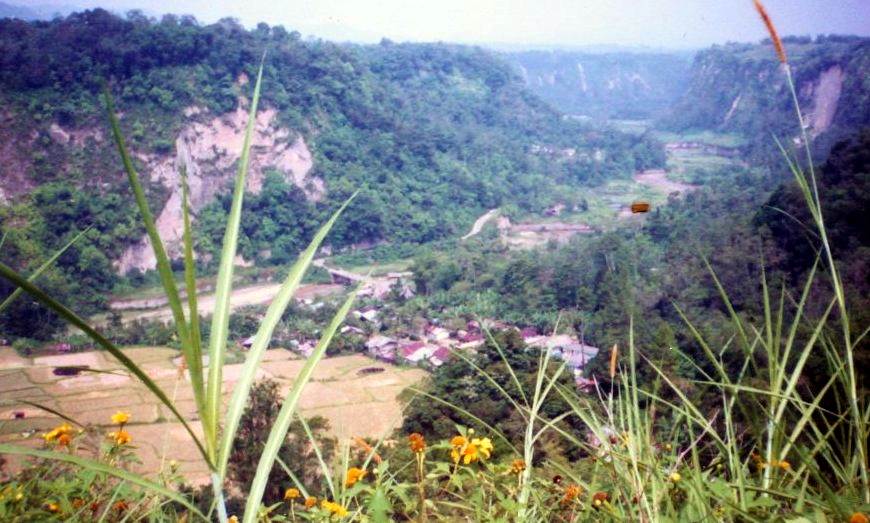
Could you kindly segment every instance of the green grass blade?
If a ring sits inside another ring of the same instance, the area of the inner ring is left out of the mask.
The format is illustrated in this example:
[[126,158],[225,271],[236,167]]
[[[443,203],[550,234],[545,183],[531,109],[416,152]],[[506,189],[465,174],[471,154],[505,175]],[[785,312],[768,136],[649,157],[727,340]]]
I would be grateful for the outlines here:
[[130,157],[120,126],[112,98],[109,93],[108,88],[104,86],[104,99],[109,116],[112,134],[117,147],[132,190],[155,255],[158,272],[174,319],[180,340],[183,346],[189,344],[190,340],[189,333],[168,257],[155,225],[153,217],[150,212],[141,182]]
[[188,312],[191,344],[182,346],[190,377],[197,409],[201,413],[205,411],[205,385],[203,373],[201,341],[197,301],[196,272],[193,254],[193,243],[189,207],[189,192],[186,167],[183,163],[180,167],[182,190],[182,206],[185,280],[188,302]]
[[64,420],[69,422],[74,425],[81,427],[85,427],[85,424],[81,423],[78,421],[64,414],[59,411],[47,406],[43,405],[39,403],[20,399],[15,401],[19,403],[25,404],[44,411],[54,415]]
[[209,436],[215,439],[210,442],[210,451],[215,462],[217,462],[217,445],[218,421],[220,417],[221,395],[223,387],[222,375],[229,325],[231,288],[240,227],[240,223],[250,152],[251,141],[256,121],[256,116],[263,71],[263,64],[261,61],[251,103],[235,184],[231,207],[225,232],[218,275],[215,283],[214,304],[209,343],[209,361],[206,397],[207,420],[210,425]]
[[28,456],[70,463],[86,469],[116,477],[122,480],[144,488],[154,493],[183,505],[186,509],[204,520],[208,519],[191,501],[174,490],[147,479],[140,474],[131,472],[118,467],[112,466],[96,461],[76,456],[72,454],[20,447],[6,444],[0,444],[0,453]]
[[189,434],[210,467],[214,466],[200,441],[187,422],[161,388],[115,345],[95,330],[83,319],[50,296],[26,280],[5,264],[0,263],[0,275],[8,279],[65,320],[80,330],[111,354],[140,381],[167,407],[182,424]]
[[360,289],[356,289],[347,299],[328,325],[314,350],[297,376],[290,391],[285,399],[269,435],[260,458],[255,476],[252,482],[246,503],[243,523],[254,523],[257,519],[259,508],[269,475],[279,451],[286,437],[287,432],[294,415],[303,390],[305,386],[311,378],[318,363],[324,355],[327,347],[338,328],[349,312]]
[[321,470],[324,474],[324,478],[327,484],[327,488],[332,498],[336,500],[337,494],[336,487],[329,467],[324,459],[313,433],[311,430],[309,425],[304,416],[300,413],[295,413],[306,435],[317,460]]
[[290,270],[284,282],[270,305],[248,352],[243,370],[235,387],[224,421],[224,429],[220,447],[218,473],[221,478],[225,478],[227,463],[240,419],[245,408],[249,393],[255,379],[257,370],[264,355],[273,332],[301,282],[317,251],[336,221],[357,194],[353,194],[318,231],[306,249],[301,254]]
[[[92,228],[89,226],[78,234],[45,262],[32,274],[26,279],[29,281],[35,281],[36,278],[49,267],[70,247],[75,243],[86,233]],[[0,305],[0,313],[4,310],[24,291],[19,287],[14,290]],[[6,236],[4,232],[3,239],[4,241]]]

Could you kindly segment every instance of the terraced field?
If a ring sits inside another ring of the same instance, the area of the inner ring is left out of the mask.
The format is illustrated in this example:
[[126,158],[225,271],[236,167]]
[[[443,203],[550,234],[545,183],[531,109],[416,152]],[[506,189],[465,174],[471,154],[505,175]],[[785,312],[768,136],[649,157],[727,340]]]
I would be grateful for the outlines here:
[[[82,425],[95,428],[93,439],[111,428],[110,416],[119,409],[132,414],[128,429],[142,462],[138,469],[145,474],[156,474],[170,459],[178,462],[180,472],[193,484],[207,483],[207,471],[183,426],[136,381],[127,375],[109,353],[93,352],[22,358],[9,347],[0,348],[0,442],[35,447],[42,446],[41,434],[60,423],[61,419],[43,410],[15,401],[21,398],[57,410]],[[373,361],[359,354],[326,359],[320,362],[301,399],[300,407],[305,416],[321,415],[330,420],[332,434],[344,441],[353,436],[382,437],[401,422],[401,406],[397,399],[402,390],[423,378],[425,371],[386,366],[384,372],[359,376],[357,370],[374,365]],[[125,349],[125,353],[153,378],[197,429],[194,400],[185,375],[179,371],[179,351],[158,346]],[[275,379],[286,394],[305,361],[286,349],[274,349],[267,352],[258,377]],[[224,369],[224,400],[228,400],[243,364],[230,364]],[[58,376],[53,373],[55,367],[84,366],[109,373],[84,372],[74,376]]]

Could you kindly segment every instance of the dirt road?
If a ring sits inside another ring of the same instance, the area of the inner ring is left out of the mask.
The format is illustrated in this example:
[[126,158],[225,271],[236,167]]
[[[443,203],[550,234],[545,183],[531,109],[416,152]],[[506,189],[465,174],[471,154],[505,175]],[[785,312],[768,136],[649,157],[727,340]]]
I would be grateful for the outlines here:
[[486,223],[491,219],[497,215],[499,209],[491,209],[477,219],[468,233],[461,238],[461,240],[465,240],[478,234]]
[[[232,310],[251,305],[261,305],[268,304],[279,291],[281,284],[275,283],[268,283],[239,288],[232,290],[231,306]],[[345,288],[340,285],[326,284],[301,285],[294,296],[297,300],[309,299],[339,292]],[[139,311],[128,311],[123,314],[123,322],[139,320],[157,320],[164,321],[172,318],[172,313],[168,306],[151,310]],[[214,293],[198,297],[197,307],[201,315],[210,315],[214,309]]]

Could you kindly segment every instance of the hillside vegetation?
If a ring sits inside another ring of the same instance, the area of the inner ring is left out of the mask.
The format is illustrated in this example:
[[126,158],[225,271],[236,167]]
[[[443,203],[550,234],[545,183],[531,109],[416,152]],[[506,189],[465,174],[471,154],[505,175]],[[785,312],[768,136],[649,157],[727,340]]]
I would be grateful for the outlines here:
[[[3,242],[0,294],[26,293],[0,305],[0,334],[19,339],[1,350],[5,416],[12,428],[0,434],[0,519],[31,521],[447,521],[709,521],[870,522],[870,399],[867,376],[870,348],[870,236],[863,226],[870,192],[870,135],[862,88],[853,82],[865,40],[835,37],[789,40],[795,74],[763,4],[754,2],[777,51],[754,45],[717,47],[697,59],[690,89],[667,122],[676,133],[719,140],[671,144],[667,152],[644,131],[631,135],[566,118],[531,94],[507,65],[481,49],[447,45],[334,45],[264,25],[247,32],[230,19],[202,28],[193,19],[165,16],[158,22],[134,12],[123,20],[98,9],[49,22],[0,21],[0,101],[4,102]],[[113,290],[155,278],[143,260],[156,264],[170,323],[124,325],[118,312],[98,327],[69,309],[96,310]],[[517,216],[542,215],[540,222],[520,224],[530,232],[551,223],[585,232],[529,250],[513,249],[502,233]],[[280,281],[269,306],[234,309],[240,261],[272,266],[248,271]],[[339,297],[304,300],[301,285],[310,266],[360,284]],[[24,336],[51,338],[62,326],[48,308],[78,330],[85,342],[40,346]],[[404,405],[372,439],[380,393]],[[111,387],[86,391],[92,406],[44,403],[99,381]],[[422,381],[407,389],[386,366],[417,365]],[[358,274],[386,258],[404,272],[377,279]],[[119,345],[148,337],[171,348],[129,351]],[[603,217],[609,206],[613,226],[594,228],[579,223],[587,212]],[[666,170],[635,171],[681,164],[691,185],[668,179]],[[302,412],[364,421],[348,430]],[[678,113],[706,88],[713,94],[706,108]],[[773,164],[763,140],[769,131],[782,156]],[[842,133],[846,138],[816,159],[811,152]],[[130,188],[123,187],[111,146],[117,147]],[[705,83],[721,74],[739,93]],[[57,263],[44,273],[35,268],[53,252]],[[203,487],[190,486],[189,470],[202,471]],[[105,103],[112,136],[99,129]],[[842,116],[840,107],[855,104],[857,120]],[[152,475],[137,465],[138,456],[150,456]],[[326,357],[355,352],[353,365]],[[643,182],[656,184],[655,192],[630,192]],[[186,456],[171,434],[193,444]],[[720,124],[705,118],[728,105]],[[76,354],[85,343],[103,351]],[[130,159],[144,172],[145,191]]]
[[[658,146],[647,137],[635,137],[566,120],[526,89],[508,65],[483,49],[441,44],[340,45],[316,40],[302,40],[298,33],[262,24],[249,32],[230,19],[202,27],[192,18],[166,15],[158,22],[134,11],[124,19],[98,9],[42,23],[0,19],[0,101],[4,105],[0,171],[0,191],[10,204],[2,208],[3,229],[8,232],[6,258],[20,270],[31,270],[87,226],[92,226],[85,239],[73,245],[46,276],[46,285],[61,296],[76,296],[84,310],[99,308],[116,282],[112,267],[144,234],[131,220],[130,197],[106,132],[104,109],[97,96],[104,82],[117,98],[123,126],[144,177],[154,214],[180,197],[175,164],[176,140],[194,122],[208,129],[218,121],[228,121],[246,101],[255,69],[265,51],[263,105],[276,110],[271,129],[312,161],[306,180],[323,182],[323,193],[318,199],[288,171],[268,165],[261,193],[248,201],[239,251],[246,260],[266,264],[290,261],[310,237],[313,227],[356,189],[360,194],[327,241],[334,248],[373,243],[418,244],[461,234],[483,210],[508,204],[526,212],[544,209],[569,187],[629,176],[637,169],[659,165]],[[204,262],[215,257],[228,204],[218,187],[231,177],[232,165],[220,167],[213,161],[195,164],[205,188],[218,195],[211,205],[194,192],[198,249]]]

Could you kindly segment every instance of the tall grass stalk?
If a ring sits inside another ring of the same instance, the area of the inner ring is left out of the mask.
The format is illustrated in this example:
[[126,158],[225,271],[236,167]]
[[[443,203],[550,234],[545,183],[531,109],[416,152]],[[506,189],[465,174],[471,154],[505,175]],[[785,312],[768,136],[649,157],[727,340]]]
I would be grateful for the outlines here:
[[850,316],[842,280],[835,262],[822,211],[810,140],[794,82],[791,67],[774,25],[759,0],[754,0],[755,5],[767,28],[775,47],[787,84],[800,130],[800,140],[805,157],[805,170],[796,156],[789,153],[777,138],[777,144],[799,187],[818,234],[826,263],[826,267],[838,310],[842,346],[846,365],[838,374],[845,389],[850,411],[850,423],[856,451],[857,467],[861,480],[862,497],[865,503],[870,503],[870,478],[868,478],[868,467],[870,460],[868,453],[868,430],[866,421],[870,414],[870,407],[859,404],[857,371],[854,358],[855,341],[851,335]]
[[[228,461],[241,417],[260,363],[276,326],[291,300],[316,252],[337,219],[355,195],[342,205],[320,229],[289,271],[260,325],[224,417],[220,417],[223,388],[222,372],[226,354],[234,262],[238,241],[244,191],[263,70],[261,62],[253,94],[220,261],[215,293],[215,304],[209,341],[208,375],[206,380],[196,297],[196,280],[186,167],[181,165],[184,266],[188,316],[184,310],[165,249],[159,236],[145,196],[145,192],[128,151],[112,99],[106,86],[104,97],[113,136],[156,258],[157,268],[173,317],[203,432],[202,439],[198,436],[174,403],[149,376],[118,348],[77,315],[7,266],[0,264],[0,274],[89,336],[110,353],[160,401],[185,428],[210,470],[218,521],[227,522],[224,493]],[[323,334],[314,353],[308,360],[297,378],[276,419],[256,472],[243,519],[248,522],[256,520],[263,494],[263,489],[296,410],[301,393],[356,296],[353,292]],[[58,452],[36,451],[4,445],[3,451],[69,461],[89,469],[104,472],[102,464],[82,459],[72,459]],[[180,495],[168,492],[155,483],[139,478],[134,483],[187,506],[194,515],[207,518]],[[129,473],[119,470],[112,473],[129,481]]]

